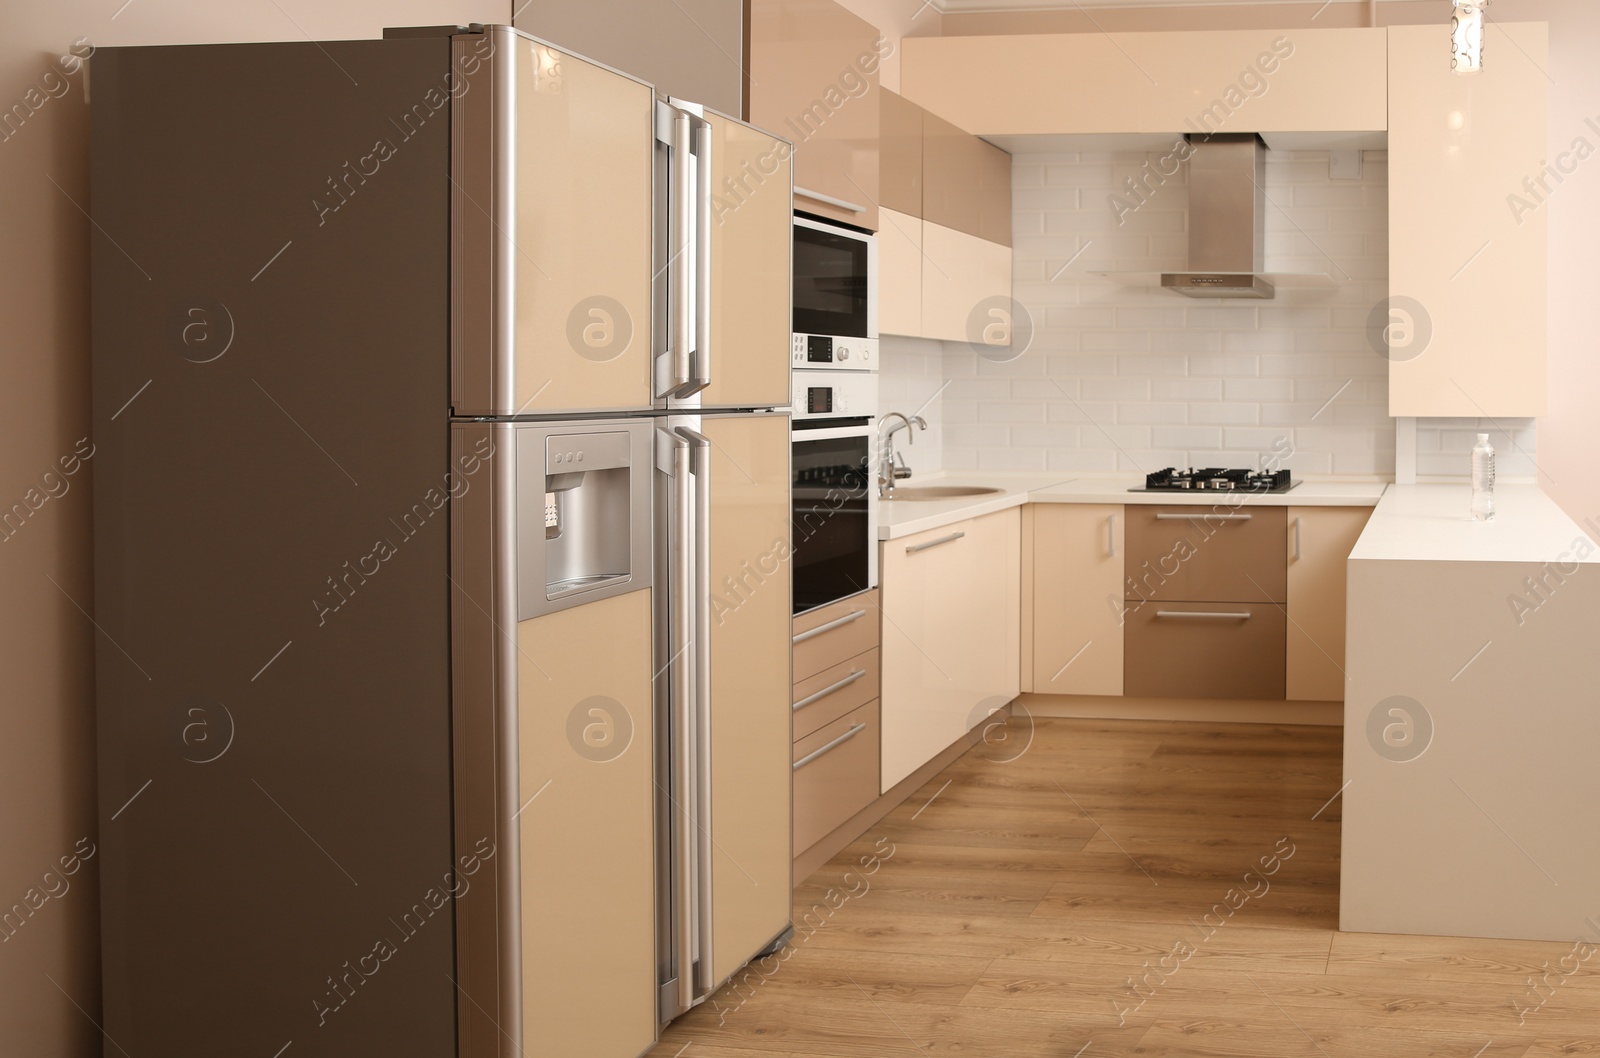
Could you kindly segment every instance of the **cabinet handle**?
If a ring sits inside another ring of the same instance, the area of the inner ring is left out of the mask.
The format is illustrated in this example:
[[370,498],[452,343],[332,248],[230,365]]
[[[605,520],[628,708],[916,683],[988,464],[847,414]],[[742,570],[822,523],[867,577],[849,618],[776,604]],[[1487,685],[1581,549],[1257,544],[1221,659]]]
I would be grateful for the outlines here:
[[854,737],[867,727],[865,723],[856,723],[847,732],[792,764],[792,768],[796,771],[831,751]]
[[792,642],[798,644],[847,624],[866,616],[867,610],[856,610],[844,616],[809,630],[793,635]]
[[862,213],[866,212],[867,207],[844,199],[798,186],[793,186],[794,195],[836,207],[840,209],[855,213]]
[[915,545],[906,546],[905,553],[910,554],[920,552],[946,544],[964,538],[966,534],[964,531],[959,531],[931,541]]
[[1296,517],[1293,521],[1293,560],[1298,562],[1301,558],[1301,517]]
[[1161,618],[1227,619],[1237,619],[1246,620],[1254,616],[1248,612],[1237,613],[1233,612],[1166,611],[1157,611],[1156,617]]
[[1108,557],[1114,558],[1117,557],[1116,539],[1116,531],[1117,515],[1111,514],[1108,520]]
[[867,676],[867,670],[856,670],[846,677],[833,684],[794,703],[791,710],[797,711],[838,691]]
[[1193,514],[1157,513],[1155,516],[1157,520],[1194,520],[1205,519],[1221,521],[1246,521],[1254,519],[1252,514],[1219,514],[1202,512]]

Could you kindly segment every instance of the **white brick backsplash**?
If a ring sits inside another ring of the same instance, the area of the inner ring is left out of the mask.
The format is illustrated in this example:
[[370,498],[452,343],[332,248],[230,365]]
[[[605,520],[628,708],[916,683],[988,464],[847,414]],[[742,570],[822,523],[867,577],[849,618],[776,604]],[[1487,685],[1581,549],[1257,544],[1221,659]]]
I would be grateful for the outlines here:
[[[1001,365],[979,358],[966,343],[884,338],[881,409],[911,412],[924,403],[929,429],[905,454],[916,471],[1046,470],[1070,475],[1155,470],[1168,465],[1258,466],[1281,437],[1295,446],[1284,464],[1298,474],[1392,475],[1396,427],[1387,414],[1387,363],[1367,342],[1367,321],[1387,293],[1387,166],[1384,152],[1367,151],[1360,181],[1331,181],[1326,152],[1269,152],[1267,166],[1266,271],[1329,273],[1336,282],[1318,288],[1278,283],[1276,298],[1264,301],[1189,300],[1169,292],[1091,275],[1093,271],[1153,272],[1182,269],[1187,259],[1187,173],[1166,178],[1121,225],[1108,199],[1164,152],[1021,154],[1013,157],[1013,295],[1032,317],[1035,335],[1026,354]],[[1476,431],[1490,431],[1503,477],[1525,477],[1537,473],[1534,423],[1429,418],[1418,422],[1419,475],[1465,478]]]

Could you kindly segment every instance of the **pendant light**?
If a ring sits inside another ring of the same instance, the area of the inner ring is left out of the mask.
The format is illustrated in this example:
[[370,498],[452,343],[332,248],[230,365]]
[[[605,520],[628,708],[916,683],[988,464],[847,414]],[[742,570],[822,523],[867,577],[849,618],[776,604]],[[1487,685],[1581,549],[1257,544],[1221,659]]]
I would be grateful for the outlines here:
[[1484,15],[1483,10],[1491,0],[1457,0],[1454,5],[1451,28],[1451,68],[1459,75],[1482,72]]

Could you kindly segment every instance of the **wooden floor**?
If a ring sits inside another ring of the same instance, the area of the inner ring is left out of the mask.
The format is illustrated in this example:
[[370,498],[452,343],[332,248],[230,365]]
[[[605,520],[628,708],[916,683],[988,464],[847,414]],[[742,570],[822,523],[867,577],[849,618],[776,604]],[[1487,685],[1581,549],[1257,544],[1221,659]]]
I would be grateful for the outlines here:
[[1037,719],[1026,750],[1028,720],[1017,719],[1005,744],[980,744],[798,888],[795,942],[672,1025],[650,1058],[815,1058],[821,1056],[1020,1058],[1024,1056],[1259,1056],[1263,1058],[1539,1058],[1600,1052],[1600,950],[1557,944],[1337,933],[1341,734],[1334,728]]

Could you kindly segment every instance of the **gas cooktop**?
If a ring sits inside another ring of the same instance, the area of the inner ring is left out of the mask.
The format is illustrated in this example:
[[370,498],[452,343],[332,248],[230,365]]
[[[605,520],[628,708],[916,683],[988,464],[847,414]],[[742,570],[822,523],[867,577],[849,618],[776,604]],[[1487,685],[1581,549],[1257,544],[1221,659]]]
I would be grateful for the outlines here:
[[1284,469],[1270,472],[1241,469],[1209,468],[1180,470],[1168,468],[1146,475],[1145,486],[1130,489],[1131,492],[1164,492],[1168,491],[1285,493],[1300,483],[1291,479],[1290,470]]

